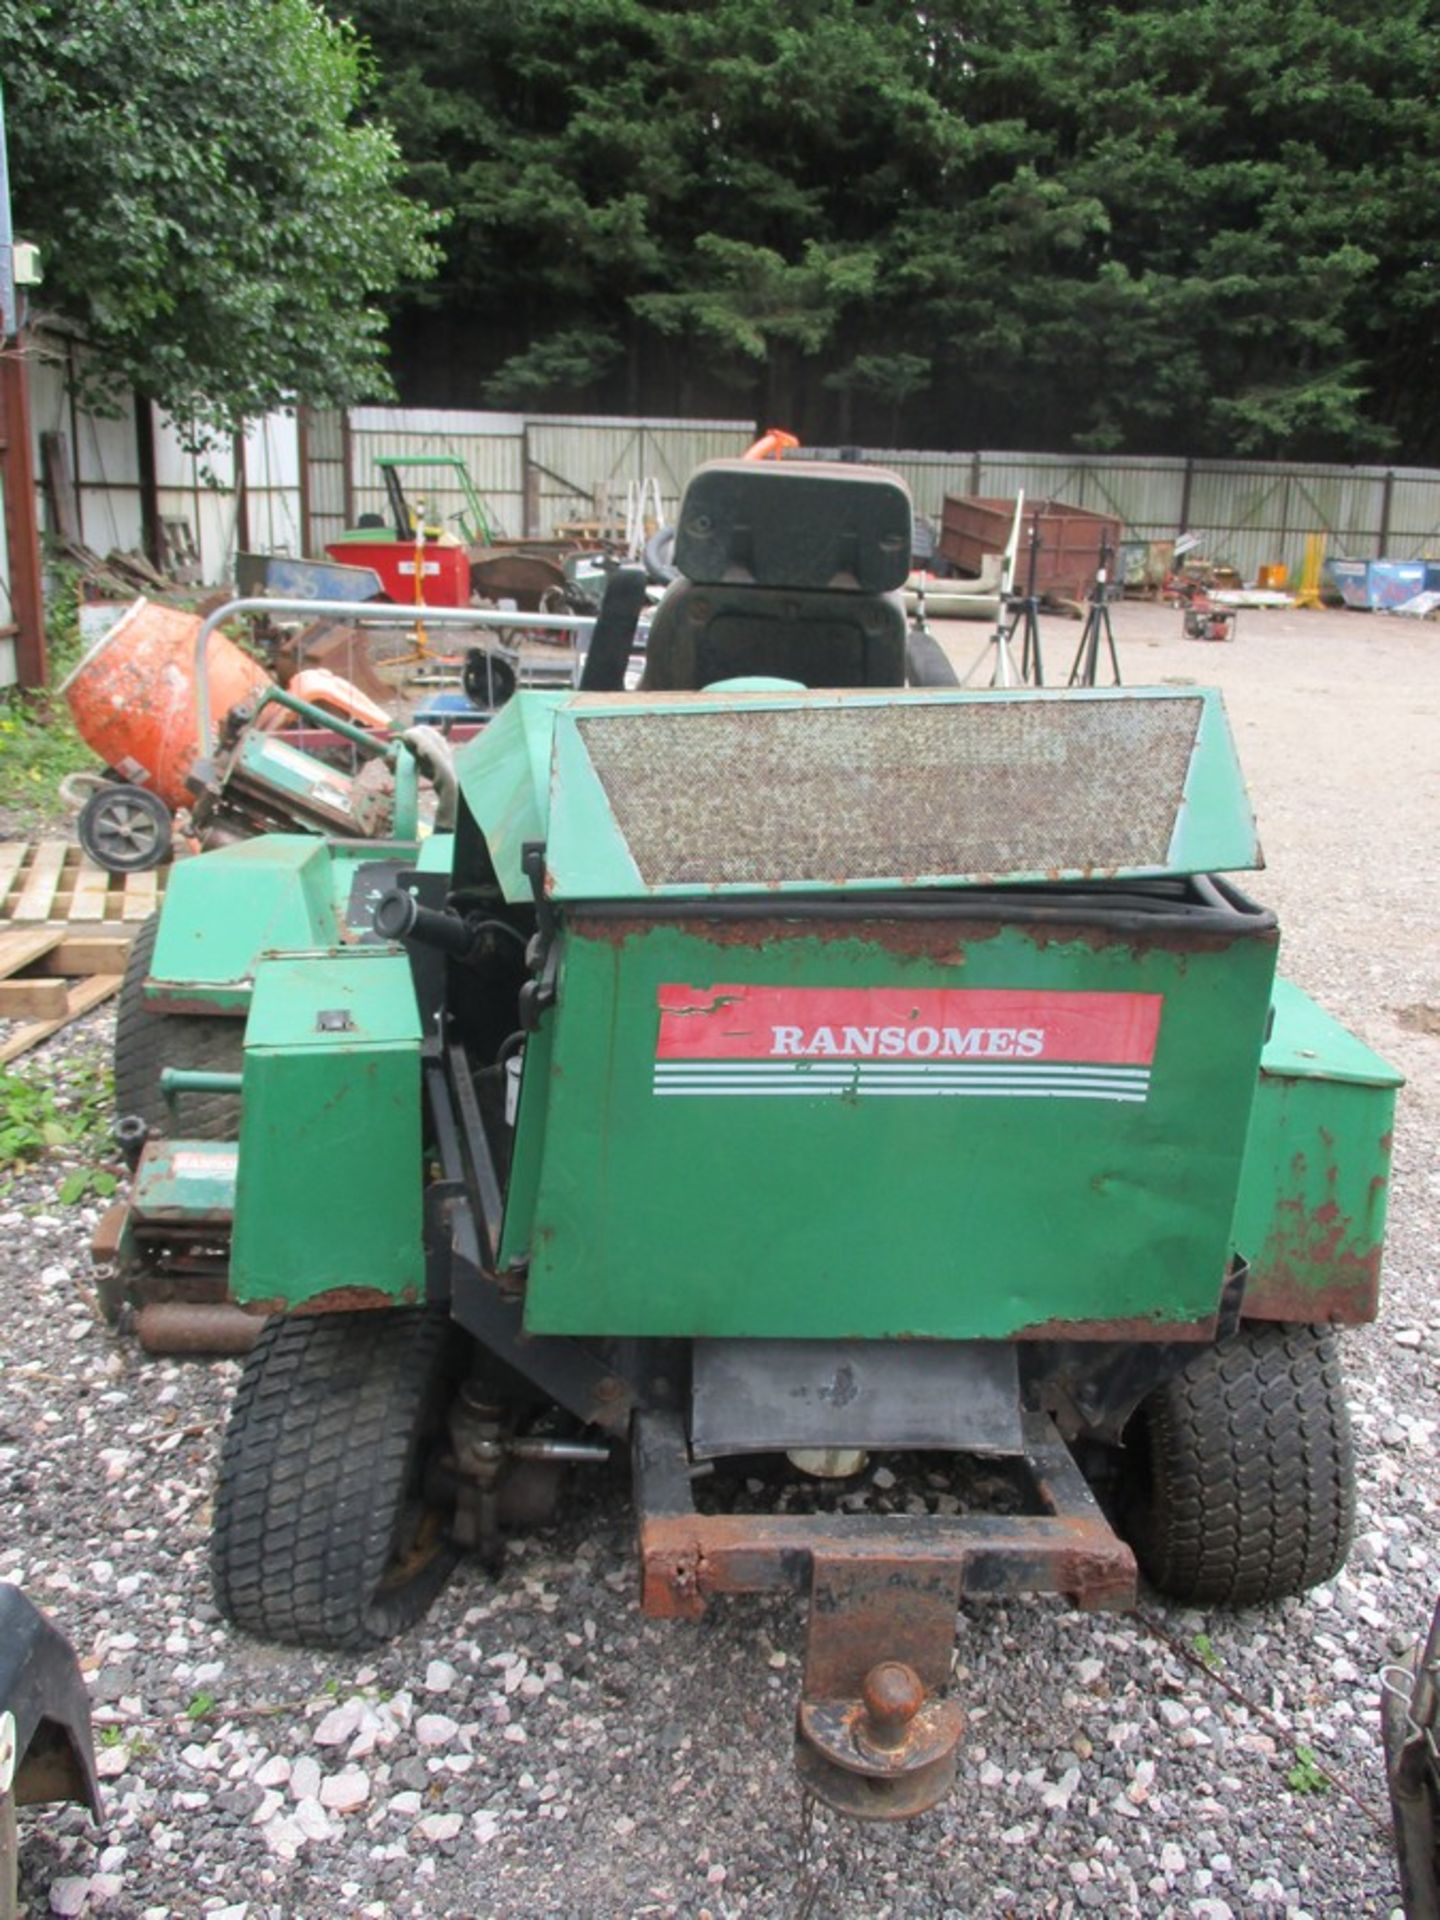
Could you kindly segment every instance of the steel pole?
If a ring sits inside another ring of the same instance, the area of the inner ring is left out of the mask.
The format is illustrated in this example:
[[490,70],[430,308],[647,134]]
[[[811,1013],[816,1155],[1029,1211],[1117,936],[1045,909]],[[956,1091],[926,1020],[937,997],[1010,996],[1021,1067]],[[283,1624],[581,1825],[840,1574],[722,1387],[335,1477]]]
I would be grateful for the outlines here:
[[[195,701],[198,748],[201,761],[208,758],[212,744],[212,722],[205,658],[210,637],[221,624],[238,614],[260,612],[338,619],[364,625],[409,626],[415,622],[415,608],[390,604],[258,596],[237,598],[219,607],[206,617],[196,635],[194,655]],[[425,623],[443,627],[562,632],[573,635],[577,643],[589,637],[596,623],[593,616],[530,614],[500,609],[429,607],[424,609]]]

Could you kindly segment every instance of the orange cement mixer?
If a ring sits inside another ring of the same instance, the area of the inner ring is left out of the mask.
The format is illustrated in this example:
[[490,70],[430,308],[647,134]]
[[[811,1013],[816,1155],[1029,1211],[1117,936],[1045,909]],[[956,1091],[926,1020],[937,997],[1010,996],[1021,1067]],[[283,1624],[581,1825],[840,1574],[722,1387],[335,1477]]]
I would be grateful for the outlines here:
[[[198,751],[193,657],[201,616],[139,598],[88,653],[61,686],[80,735],[120,780],[154,793],[172,812],[188,803],[186,777]],[[211,712],[217,722],[235,706],[255,700],[273,682],[265,670],[221,633],[214,633],[206,648]]]

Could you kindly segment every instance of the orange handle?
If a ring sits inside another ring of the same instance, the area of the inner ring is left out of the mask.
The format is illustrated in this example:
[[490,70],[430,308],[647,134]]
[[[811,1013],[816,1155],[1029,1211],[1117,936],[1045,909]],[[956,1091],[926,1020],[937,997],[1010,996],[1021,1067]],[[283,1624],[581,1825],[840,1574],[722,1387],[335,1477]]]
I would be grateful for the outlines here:
[[798,437],[782,429],[771,428],[740,457],[748,461],[761,461],[769,458],[780,459],[785,451],[800,445]]

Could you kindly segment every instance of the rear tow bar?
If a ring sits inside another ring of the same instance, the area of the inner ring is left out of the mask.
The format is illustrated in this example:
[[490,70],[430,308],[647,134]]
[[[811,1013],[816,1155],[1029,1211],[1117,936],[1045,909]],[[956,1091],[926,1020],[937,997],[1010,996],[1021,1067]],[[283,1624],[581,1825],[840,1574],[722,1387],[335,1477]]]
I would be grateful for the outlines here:
[[802,1785],[830,1806],[854,1818],[905,1819],[932,1808],[953,1786],[964,1717],[960,1703],[948,1694],[960,1597],[1006,1597],[1035,1592],[1061,1593],[1082,1610],[1123,1609],[1135,1604],[1136,1566],[1130,1548],[1113,1532],[1049,1416],[1025,1414],[1023,1468],[1033,1496],[1023,1514],[893,1515],[701,1514],[692,1497],[692,1461],[679,1415],[649,1410],[634,1419],[633,1457],[644,1611],[654,1617],[698,1619],[713,1595],[808,1589],[811,1602],[804,1672],[795,1731],[795,1762]]

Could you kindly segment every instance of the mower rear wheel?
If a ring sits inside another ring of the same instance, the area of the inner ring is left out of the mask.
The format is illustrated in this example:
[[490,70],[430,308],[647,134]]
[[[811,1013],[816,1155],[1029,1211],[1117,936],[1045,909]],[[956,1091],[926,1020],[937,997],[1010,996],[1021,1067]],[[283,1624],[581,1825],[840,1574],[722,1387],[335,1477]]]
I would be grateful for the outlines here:
[[157,1135],[198,1139],[236,1139],[239,1132],[239,1097],[231,1094],[185,1094],[173,1113],[161,1094],[161,1073],[167,1067],[239,1072],[243,1063],[244,1019],[223,1016],[166,1014],[155,1010],[144,1000],[143,987],[152,967],[159,915],[152,915],[140,925],[130,948],[118,1002],[114,1048],[115,1102],[117,1116],[139,1115]]
[[1248,1605],[1294,1596],[1334,1576],[1349,1551],[1354,1519],[1354,1454],[1336,1338],[1331,1328],[1251,1323],[1232,1337],[1197,1353],[1183,1370],[1144,1401],[1125,1435],[1129,1498],[1126,1528],[1147,1579],[1162,1593],[1189,1603]]
[[378,1645],[405,1631],[425,1614],[460,1556],[445,1529],[445,1515],[425,1499],[428,1458],[442,1439],[454,1376],[455,1328],[444,1313],[403,1309],[272,1318],[243,1369],[223,1442],[212,1539],[212,1577],[217,1605],[235,1625],[259,1636],[312,1647],[355,1649]]

